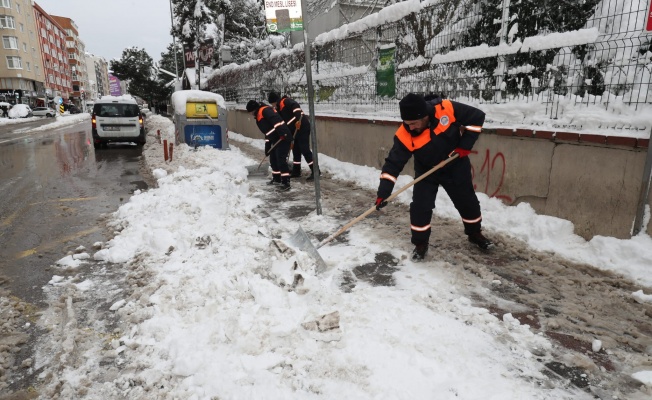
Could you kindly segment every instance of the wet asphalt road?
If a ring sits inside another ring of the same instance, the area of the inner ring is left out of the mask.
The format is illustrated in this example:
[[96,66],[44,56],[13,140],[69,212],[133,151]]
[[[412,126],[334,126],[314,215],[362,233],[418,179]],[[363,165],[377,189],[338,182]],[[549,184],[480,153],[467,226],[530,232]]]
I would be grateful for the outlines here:
[[53,122],[45,120],[0,127],[0,284],[11,295],[37,306],[44,306],[41,287],[47,284],[54,274],[51,265],[82,244],[92,256],[92,243],[108,240],[103,215],[115,211],[137,189],[147,189],[146,185],[139,172],[142,148],[132,144],[114,144],[106,148],[94,150],[91,139],[90,120],[52,130],[29,131],[35,127]]

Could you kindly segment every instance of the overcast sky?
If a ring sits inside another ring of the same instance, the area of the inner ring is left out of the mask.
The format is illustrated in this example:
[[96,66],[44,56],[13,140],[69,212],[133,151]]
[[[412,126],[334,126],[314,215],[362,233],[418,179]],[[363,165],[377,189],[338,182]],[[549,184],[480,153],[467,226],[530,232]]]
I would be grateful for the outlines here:
[[40,5],[48,14],[72,18],[78,27],[81,40],[85,43],[86,51],[104,57],[108,61],[115,58],[119,59],[125,48],[134,46],[145,49],[155,62],[160,59],[160,55],[172,41],[170,13],[170,0],[37,0],[36,3]]

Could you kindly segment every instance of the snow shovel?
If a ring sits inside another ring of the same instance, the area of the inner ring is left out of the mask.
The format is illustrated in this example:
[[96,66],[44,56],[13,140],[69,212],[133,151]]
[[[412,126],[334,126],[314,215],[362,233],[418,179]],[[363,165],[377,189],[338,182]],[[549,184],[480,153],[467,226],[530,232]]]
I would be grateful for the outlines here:
[[[313,245],[304,230],[300,227],[287,241],[293,246],[308,253],[317,261],[317,273],[323,272],[326,268],[325,262],[317,250],[334,239],[341,234],[376,210],[376,205],[374,205],[359,216],[349,222],[337,231],[323,240],[316,246]],[[442,168],[450,162],[459,157],[459,153],[455,153],[454,155],[439,163],[431,169],[397,191],[391,194],[385,201],[388,202],[394,199],[404,191],[438,170]]]
[[265,163],[265,167],[261,170],[261,167],[266,158],[268,157],[274,147],[280,143],[281,139],[279,139],[270,149],[261,160],[258,166],[251,165],[246,167],[248,171],[248,175],[251,176],[262,176],[267,174],[267,170],[269,167],[269,163]]

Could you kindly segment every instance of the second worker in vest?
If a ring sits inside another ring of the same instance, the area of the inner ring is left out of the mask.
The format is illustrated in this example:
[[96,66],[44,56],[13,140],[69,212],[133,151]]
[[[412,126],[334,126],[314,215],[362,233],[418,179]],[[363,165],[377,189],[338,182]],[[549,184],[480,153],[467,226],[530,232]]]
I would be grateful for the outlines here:
[[376,208],[380,209],[388,203],[384,200],[392,193],[396,180],[409,159],[414,156],[415,179],[427,172],[439,163],[455,154],[460,157],[414,185],[410,208],[411,242],[416,245],[411,258],[416,261],[423,260],[427,252],[431,230],[431,220],[439,185],[444,188],[461,217],[468,240],[482,249],[488,249],[494,245],[481,232],[481,223],[482,219],[480,205],[473,186],[471,166],[468,156],[481,131],[485,118],[485,113],[477,108],[457,102],[434,97],[428,100],[418,94],[410,93],[399,102],[400,115],[403,122],[394,137],[393,145],[383,166],[377,193]]
[[272,184],[280,184],[279,190],[284,191],[290,190],[290,173],[287,160],[291,144],[292,137],[286,124],[274,108],[263,103],[259,103],[254,100],[250,100],[246,106],[246,110],[255,118],[257,126],[265,136],[266,145],[265,149],[266,155],[270,156],[270,164],[272,168]]
[[287,96],[280,96],[277,92],[271,91],[268,96],[269,103],[274,106],[286,123],[290,131],[294,138],[292,147],[293,163],[291,177],[301,177],[301,156],[303,156],[311,171],[311,175],[305,180],[310,181],[314,180],[314,176],[313,155],[309,145],[310,133],[310,123],[297,102]]

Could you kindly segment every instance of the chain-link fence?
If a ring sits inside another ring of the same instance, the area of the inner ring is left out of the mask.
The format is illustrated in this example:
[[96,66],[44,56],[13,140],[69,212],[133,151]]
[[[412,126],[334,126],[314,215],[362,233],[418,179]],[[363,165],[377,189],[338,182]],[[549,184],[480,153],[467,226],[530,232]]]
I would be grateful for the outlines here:
[[[634,109],[643,104],[652,104],[652,32],[646,32],[648,0],[576,0],[551,1],[521,0],[517,1],[438,0],[433,1],[397,3],[363,19],[318,36],[313,43],[311,63],[317,110],[339,109],[358,111],[396,111],[398,100],[409,92],[442,93],[449,98],[485,103],[537,102],[550,118],[557,118],[560,102],[573,102],[577,105],[621,103]],[[244,103],[250,98],[264,100],[269,90],[276,90],[306,102],[307,90],[303,49],[300,45],[286,51],[274,51],[267,59],[253,61],[239,66],[231,65],[216,71],[208,82],[208,89],[223,94],[228,101]]]

